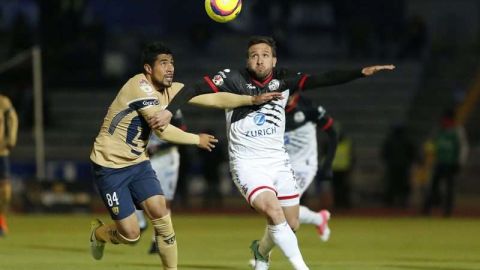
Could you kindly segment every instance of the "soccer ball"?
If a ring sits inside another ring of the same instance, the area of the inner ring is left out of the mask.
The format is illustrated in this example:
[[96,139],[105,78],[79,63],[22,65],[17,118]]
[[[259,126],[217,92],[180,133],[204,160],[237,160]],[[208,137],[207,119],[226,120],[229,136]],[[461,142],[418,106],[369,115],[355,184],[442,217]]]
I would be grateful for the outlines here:
[[237,17],[241,10],[242,6],[242,0],[205,0],[205,6],[206,12],[210,18],[217,22],[221,23],[225,23],[233,20]]

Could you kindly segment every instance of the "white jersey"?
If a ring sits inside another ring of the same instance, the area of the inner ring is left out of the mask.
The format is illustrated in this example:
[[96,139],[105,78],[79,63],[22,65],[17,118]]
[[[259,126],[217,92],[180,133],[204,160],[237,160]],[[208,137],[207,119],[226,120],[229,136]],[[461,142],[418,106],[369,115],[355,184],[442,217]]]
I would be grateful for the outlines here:
[[[317,161],[318,157],[317,145],[316,130],[316,124],[311,122],[307,122],[302,126],[293,130],[286,132],[284,137],[285,145],[287,151],[293,164],[297,161],[303,162],[305,159]],[[311,165],[317,166],[317,163]]]
[[234,110],[227,110],[226,114],[227,126],[227,132],[229,140],[229,155],[231,161],[249,159],[264,159],[289,160],[284,145],[285,119],[284,109],[290,92],[287,90],[282,93],[284,99],[271,102],[262,106],[257,110],[249,113],[243,118],[232,123],[231,119]]
[[237,188],[245,198],[250,205],[261,192],[275,192],[281,206],[285,207],[299,204],[299,193],[289,158],[284,146],[284,137],[286,120],[285,115],[285,108],[289,95],[302,88],[306,76],[299,74],[287,79],[283,79],[285,74],[276,70],[261,83],[250,77],[247,70],[239,71],[224,69],[211,78],[205,77],[206,85],[216,92],[221,91],[233,92],[238,94],[255,95],[273,91],[282,93],[283,99],[271,101],[265,104],[256,106],[245,106],[226,111],[227,132],[229,143],[230,168],[233,180]]

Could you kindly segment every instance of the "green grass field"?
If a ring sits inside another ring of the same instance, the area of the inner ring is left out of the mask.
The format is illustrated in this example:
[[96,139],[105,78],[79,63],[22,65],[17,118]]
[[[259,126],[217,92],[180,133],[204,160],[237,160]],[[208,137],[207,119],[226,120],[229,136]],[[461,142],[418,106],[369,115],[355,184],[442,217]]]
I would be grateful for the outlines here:
[[[311,269],[326,269],[333,270],[350,269],[361,270],[365,269],[466,270],[480,269],[480,219],[404,218],[362,218],[334,217],[331,222],[332,236],[329,242],[323,243],[318,239],[312,226],[304,225],[297,234],[304,257]],[[10,235],[0,239],[0,270],[68,270],[161,269],[158,256],[146,254],[150,241],[150,232],[145,235],[137,246],[107,246],[103,261],[95,261],[90,257],[88,247],[89,222],[92,217],[84,215],[36,215],[28,216],[10,216]],[[242,215],[175,215],[174,220],[179,248],[179,269],[248,269],[247,262],[250,257],[248,246],[253,239],[259,238],[263,230],[263,220],[256,216]],[[279,250],[275,249],[271,269],[291,269]]]

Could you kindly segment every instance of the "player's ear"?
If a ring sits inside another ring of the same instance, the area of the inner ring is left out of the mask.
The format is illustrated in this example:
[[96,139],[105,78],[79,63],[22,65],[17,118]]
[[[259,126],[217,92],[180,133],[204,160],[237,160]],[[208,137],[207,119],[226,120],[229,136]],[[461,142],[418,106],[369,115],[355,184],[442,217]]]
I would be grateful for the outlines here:
[[152,67],[148,64],[144,64],[144,70],[145,70],[147,74],[152,74]]
[[273,67],[276,67],[277,59],[276,57],[273,57]]

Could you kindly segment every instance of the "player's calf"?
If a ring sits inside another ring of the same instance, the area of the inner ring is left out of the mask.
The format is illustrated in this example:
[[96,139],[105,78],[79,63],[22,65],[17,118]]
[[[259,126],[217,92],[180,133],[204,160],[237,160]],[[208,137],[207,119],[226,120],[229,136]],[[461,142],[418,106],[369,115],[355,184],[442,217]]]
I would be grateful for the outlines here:
[[153,228],[154,226],[156,240],[158,248],[158,253],[160,256],[165,270],[176,270],[178,258],[176,237],[170,215],[163,216],[165,217],[152,220]]

